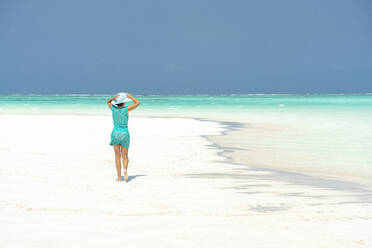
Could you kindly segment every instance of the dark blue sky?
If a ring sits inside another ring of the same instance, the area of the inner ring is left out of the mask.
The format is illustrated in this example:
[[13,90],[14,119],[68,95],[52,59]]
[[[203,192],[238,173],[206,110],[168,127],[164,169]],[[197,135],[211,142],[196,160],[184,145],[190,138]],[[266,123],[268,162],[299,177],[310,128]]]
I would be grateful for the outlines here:
[[101,0],[0,0],[0,94],[21,93],[93,93],[100,94],[127,91],[136,94],[183,94],[208,93],[212,94],[235,93],[335,93],[372,92],[372,0],[256,0],[252,1],[186,0],[147,1]]

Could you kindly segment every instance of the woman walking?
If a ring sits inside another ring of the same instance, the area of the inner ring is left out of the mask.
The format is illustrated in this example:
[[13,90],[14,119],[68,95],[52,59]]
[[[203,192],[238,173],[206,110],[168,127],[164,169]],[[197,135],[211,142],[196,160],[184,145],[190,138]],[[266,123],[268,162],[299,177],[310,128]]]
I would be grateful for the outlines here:
[[[123,162],[124,172],[124,177],[125,181],[128,181],[128,175],[127,170],[129,161],[128,156],[128,152],[130,141],[130,137],[128,127],[128,113],[133,110],[139,106],[140,102],[129,93],[120,93],[114,97],[110,98],[107,102],[108,106],[112,110],[113,124],[114,126],[111,135],[111,140],[110,145],[114,146],[115,157],[115,161],[117,173],[117,181],[121,182],[121,158]],[[125,107],[125,103],[131,100],[135,103]]]

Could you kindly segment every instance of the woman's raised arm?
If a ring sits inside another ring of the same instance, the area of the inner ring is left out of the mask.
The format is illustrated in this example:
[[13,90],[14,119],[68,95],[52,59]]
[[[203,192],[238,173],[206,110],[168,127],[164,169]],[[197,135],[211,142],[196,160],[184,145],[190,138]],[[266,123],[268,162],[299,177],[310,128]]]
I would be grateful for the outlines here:
[[131,95],[132,94],[127,93],[127,97],[133,101],[135,103],[130,105],[127,107],[128,112],[136,108],[140,105],[140,101],[139,101]]
[[112,108],[112,103],[111,102],[119,97],[119,95],[117,95],[111,98],[107,101],[107,104],[110,109]]

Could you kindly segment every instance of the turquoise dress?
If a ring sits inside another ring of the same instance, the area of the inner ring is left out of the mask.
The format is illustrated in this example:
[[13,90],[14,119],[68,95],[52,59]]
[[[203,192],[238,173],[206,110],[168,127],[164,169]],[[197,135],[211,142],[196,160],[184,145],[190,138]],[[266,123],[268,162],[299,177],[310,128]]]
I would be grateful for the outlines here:
[[112,105],[112,111],[113,123],[114,127],[111,134],[111,140],[110,145],[115,145],[119,144],[126,148],[129,148],[130,141],[130,137],[128,127],[128,111],[126,106],[120,108],[116,107],[118,106]]

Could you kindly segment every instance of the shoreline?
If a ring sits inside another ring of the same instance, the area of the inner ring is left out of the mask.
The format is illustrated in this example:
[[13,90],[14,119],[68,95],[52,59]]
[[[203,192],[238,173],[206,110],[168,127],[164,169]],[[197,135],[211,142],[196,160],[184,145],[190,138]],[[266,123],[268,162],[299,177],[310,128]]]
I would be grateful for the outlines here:
[[[270,163],[260,165],[250,162],[250,159],[244,159],[244,155],[250,156],[243,152],[251,149],[248,147],[237,146],[240,144],[226,143],[225,144],[221,136],[229,137],[230,136],[235,139],[238,137],[233,132],[248,130],[250,123],[238,121],[229,121],[212,119],[194,118],[203,121],[215,121],[223,126],[228,130],[221,132],[221,135],[211,135],[213,136],[206,135],[205,138],[214,143],[216,148],[221,150],[218,154],[224,157],[228,163],[246,167],[254,169],[261,170],[298,175],[302,177],[312,177],[316,179],[337,182],[349,183],[351,185],[368,188],[372,189],[372,182],[370,177],[365,177],[327,173],[322,173],[318,171],[301,170],[301,169],[270,165]],[[219,137],[219,140],[215,139]],[[239,152],[242,154],[237,154]]]
[[[282,169],[267,165],[260,166],[256,165],[251,165],[247,163],[242,162],[242,159],[235,155],[235,151],[239,150],[242,151],[249,149],[246,147],[239,147],[229,146],[220,141],[217,142],[213,137],[228,136],[232,133],[231,132],[243,130],[245,128],[250,128],[246,125],[250,124],[239,121],[229,121],[205,118],[200,118],[190,117],[190,118],[202,121],[212,122],[216,122],[223,126],[225,130],[221,131],[219,135],[203,135],[201,136],[214,144],[210,146],[219,150],[217,153],[225,159],[227,163],[232,164],[243,167],[248,169],[257,170],[267,171],[275,173],[290,176],[288,175],[296,176],[303,178],[314,179],[314,181],[322,182],[323,185],[328,185],[333,188],[332,184],[342,186],[343,189],[345,185],[349,185],[352,188],[367,188],[372,190],[372,183],[367,180],[360,177],[344,176],[337,175],[328,173],[321,173],[297,170],[293,169]],[[360,182],[356,182],[359,180]]]
[[[221,131],[216,135],[199,135],[204,139],[213,144],[207,145],[217,150],[217,154],[222,157],[227,163],[254,169],[259,170],[270,171],[280,173],[286,173],[309,177],[318,177],[317,179],[321,180],[338,181],[366,187],[372,188],[372,185],[351,181],[350,178],[355,179],[361,179],[357,177],[342,177],[331,174],[325,174],[313,172],[306,172],[299,170],[289,170],[272,167],[266,165],[264,166],[253,165],[238,161],[240,159],[233,154],[238,150],[247,150],[247,147],[238,147],[230,146],[214,139],[216,137],[229,136],[232,132],[241,131],[248,128],[249,123],[235,120],[236,121],[229,121],[209,118],[180,116],[162,116],[158,117],[152,116],[132,116],[135,118],[162,119],[188,119],[206,122],[216,123],[222,127]],[[36,114],[28,113],[30,114],[0,114],[0,116],[24,116],[22,115],[31,116],[65,116],[85,117],[105,117],[112,116],[109,114],[82,114],[59,114],[61,113],[54,114],[50,113]]]
[[[219,150],[218,154],[226,159],[227,163],[270,171],[285,173],[292,173],[312,177],[316,177],[319,179],[334,181],[340,181],[357,185],[364,187],[372,188],[372,182],[365,179],[360,182],[356,182],[363,178],[355,176],[342,176],[329,173],[321,173],[313,171],[305,171],[300,169],[284,167],[285,168],[270,166],[269,163],[262,165],[253,164],[246,160],[242,159],[242,155],[237,155],[235,151],[243,151],[249,149],[246,147],[239,147],[235,144],[231,146],[228,145],[222,141],[215,140],[214,138],[224,136],[229,137],[234,132],[248,130],[250,123],[239,120],[227,121],[229,120],[206,117],[178,116],[149,116],[135,115],[131,118],[168,119],[189,119],[207,122],[217,123],[223,127],[223,129],[219,135],[202,135],[200,136],[213,143],[210,147],[213,147]],[[104,114],[91,114],[87,113],[83,114],[59,113],[41,113],[37,114],[31,113],[20,114],[16,113],[12,114],[4,113],[0,113],[0,116],[20,116],[24,115],[29,116],[54,116],[99,117],[107,117],[112,115],[110,113]]]

